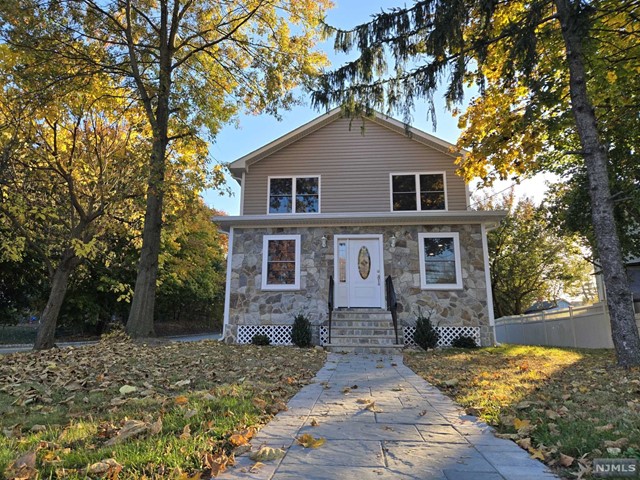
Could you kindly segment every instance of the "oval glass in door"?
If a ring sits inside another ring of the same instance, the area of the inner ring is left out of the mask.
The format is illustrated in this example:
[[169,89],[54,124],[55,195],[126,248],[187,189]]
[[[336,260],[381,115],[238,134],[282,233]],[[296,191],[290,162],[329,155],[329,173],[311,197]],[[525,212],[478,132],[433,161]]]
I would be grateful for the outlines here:
[[366,246],[362,246],[359,251],[358,256],[358,270],[360,275],[362,279],[368,279],[371,269],[371,259],[369,251]]

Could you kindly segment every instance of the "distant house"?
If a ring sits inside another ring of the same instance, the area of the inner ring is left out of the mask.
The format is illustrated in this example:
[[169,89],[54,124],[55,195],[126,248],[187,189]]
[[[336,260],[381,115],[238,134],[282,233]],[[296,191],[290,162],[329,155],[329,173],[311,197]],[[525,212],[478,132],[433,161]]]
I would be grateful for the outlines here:
[[[627,275],[629,280],[629,286],[633,297],[635,312],[640,314],[640,258],[634,257],[629,259],[625,262],[626,264]],[[604,284],[604,280],[600,271],[596,271],[596,282],[598,295],[601,301],[606,301],[606,292]]]
[[[223,337],[228,341],[247,343],[256,332],[269,335],[274,343],[286,343],[294,315],[303,312],[314,325],[316,342],[348,351],[369,346],[392,347],[396,344],[388,310],[388,283],[392,284],[398,303],[399,343],[410,339],[418,308],[425,314],[432,310],[432,320],[439,325],[445,344],[461,333],[474,336],[484,345],[493,344],[493,317],[488,265],[486,232],[504,217],[504,212],[470,210],[468,186],[457,174],[452,144],[413,128],[407,133],[403,124],[377,113],[374,118],[349,121],[336,109],[245,156],[230,164],[231,173],[241,186],[240,215],[213,219],[229,236],[229,248]],[[328,344],[329,313],[332,319],[332,339]]]

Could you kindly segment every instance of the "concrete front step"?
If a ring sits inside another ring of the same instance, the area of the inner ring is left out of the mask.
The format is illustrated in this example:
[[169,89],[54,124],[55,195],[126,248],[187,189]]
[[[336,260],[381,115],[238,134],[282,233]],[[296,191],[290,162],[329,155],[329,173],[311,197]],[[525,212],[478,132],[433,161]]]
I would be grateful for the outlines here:
[[340,309],[332,312],[332,323],[331,344],[326,345],[327,350],[334,352],[357,353],[376,353],[395,354],[401,351],[404,345],[396,345],[391,313],[381,309]]
[[383,336],[387,335],[391,336],[395,336],[393,328],[384,327],[384,328],[371,327],[367,328],[355,327],[335,327],[335,325],[332,329],[332,336],[339,336],[343,335],[352,336]]
[[350,344],[334,345],[336,344],[325,345],[325,349],[330,352],[337,353],[359,353],[382,354],[387,354],[392,355],[401,353],[403,345],[372,345]]
[[331,343],[335,345],[353,344],[364,345],[391,345],[395,344],[395,335],[360,336],[350,335],[333,335],[332,333]]
[[390,321],[392,317],[390,313],[388,312],[362,313],[360,312],[337,312],[335,311],[331,313],[334,320],[360,320],[358,321],[368,320],[375,321],[386,320]]
[[393,331],[394,329],[392,322],[351,322],[341,321],[339,322],[332,322],[332,331],[336,331],[338,329],[342,329],[361,330],[364,334],[373,332],[386,331]]

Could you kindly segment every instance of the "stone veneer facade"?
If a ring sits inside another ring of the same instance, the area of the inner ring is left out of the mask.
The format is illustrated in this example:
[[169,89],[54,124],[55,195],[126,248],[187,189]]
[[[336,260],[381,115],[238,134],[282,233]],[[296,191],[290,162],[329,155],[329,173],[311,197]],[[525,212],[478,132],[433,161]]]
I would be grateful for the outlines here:
[[[238,325],[292,325],[294,315],[303,312],[316,327],[328,321],[327,301],[330,275],[334,275],[334,235],[365,234],[383,234],[384,274],[392,277],[398,300],[400,325],[414,325],[418,307],[425,313],[433,309],[432,321],[439,326],[467,326],[480,327],[481,344],[486,346],[494,344],[493,331],[489,323],[481,228],[479,224],[428,226],[411,225],[393,226],[252,228],[234,228],[231,265],[229,321],[225,331],[225,340],[232,342],[236,339]],[[418,248],[418,232],[459,232],[463,285],[462,290],[422,290],[420,286],[420,274]],[[265,291],[261,289],[262,275],[263,235],[301,234],[301,252],[300,291]],[[328,237],[327,248],[321,248],[322,235]],[[396,235],[396,245],[391,249],[389,239]]]

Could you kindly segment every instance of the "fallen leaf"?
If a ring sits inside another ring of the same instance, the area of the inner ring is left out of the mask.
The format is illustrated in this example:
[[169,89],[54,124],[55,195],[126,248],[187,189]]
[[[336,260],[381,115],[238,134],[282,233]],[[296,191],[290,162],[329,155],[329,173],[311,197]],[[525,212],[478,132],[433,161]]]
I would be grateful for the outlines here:
[[614,425],[610,424],[606,424],[606,425],[594,427],[597,432],[601,432],[610,431],[614,429]]
[[123,385],[119,390],[120,394],[124,395],[132,393],[137,391],[138,390],[137,387],[129,385]]
[[518,439],[516,442],[520,447],[526,450],[529,450],[532,446],[531,442],[531,438],[527,437],[527,438]]
[[89,475],[108,475],[113,478],[122,470],[122,466],[113,458],[109,458],[95,463],[88,467],[86,473]]
[[558,419],[560,416],[558,413],[552,410],[549,409],[545,411],[546,416],[551,419],[554,420]]
[[311,426],[313,427],[317,427],[319,425],[318,421],[314,418],[313,418],[310,423]]
[[39,474],[38,470],[35,469],[36,461],[36,451],[29,451],[18,458],[8,466],[4,473],[5,477],[10,480],[31,480],[37,478]]
[[310,434],[307,433],[300,436],[296,439],[297,443],[305,448],[317,448],[323,445],[326,441],[324,437],[315,438]]
[[543,453],[542,449],[538,449],[532,448],[529,451],[531,455],[531,458],[541,460],[539,461],[544,461],[545,459],[544,453]]
[[198,411],[194,409],[189,409],[184,413],[184,417],[185,419],[189,419],[198,414]]
[[111,446],[122,443],[130,439],[141,435],[149,430],[150,424],[146,422],[135,420],[128,420],[118,432],[116,436],[112,438],[105,443],[105,446]]
[[267,461],[278,459],[284,457],[285,451],[279,448],[275,448],[264,446],[257,451],[251,454],[249,458],[254,461],[258,462],[262,462]]
[[570,467],[573,463],[575,459],[575,458],[568,455],[560,454],[560,458],[559,463],[564,467]]
[[513,425],[516,430],[519,431],[521,430],[530,428],[531,424],[530,420],[524,419],[526,420],[522,420],[518,418],[513,419]]
[[184,405],[188,403],[188,397],[182,395],[181,396],[177,396],[174,400],[177,405]]
[[185,425],[181,434],[180,434],[179,438],[185,440],[191,438],[191,429],[189,424],[188,424],[186,425]]
[[372,401],[372,402],[365,406],[365,410],[368,410],[375,413],[381,413],[384,411],[383,410],[375,405],[375,401]]
[[604,447],[622,448],[626,447],[629,443],[629,439],[625,437],[614,440],[616,441],[606,440],[603,443]]
[[232,461],[226,454],[222,453],[215,455],[210,453],[206,453],[202,458],[202,462],[204,467],[210,470],[211,476],[216,477],[221,473],[225,471],[228,464],[232,463]]
[[229,438],[229,442],[232,446],[236,447],[240,446],[245,445],[249,442],[249,439],[245,436],[239,433],[234,433],[236,434],[232,434]]
[[149,425],[149,433],[153,435],[155,435],[159,434],[162,430],[163,425],[161,417],[157,417],[159,418],[154,422]]

